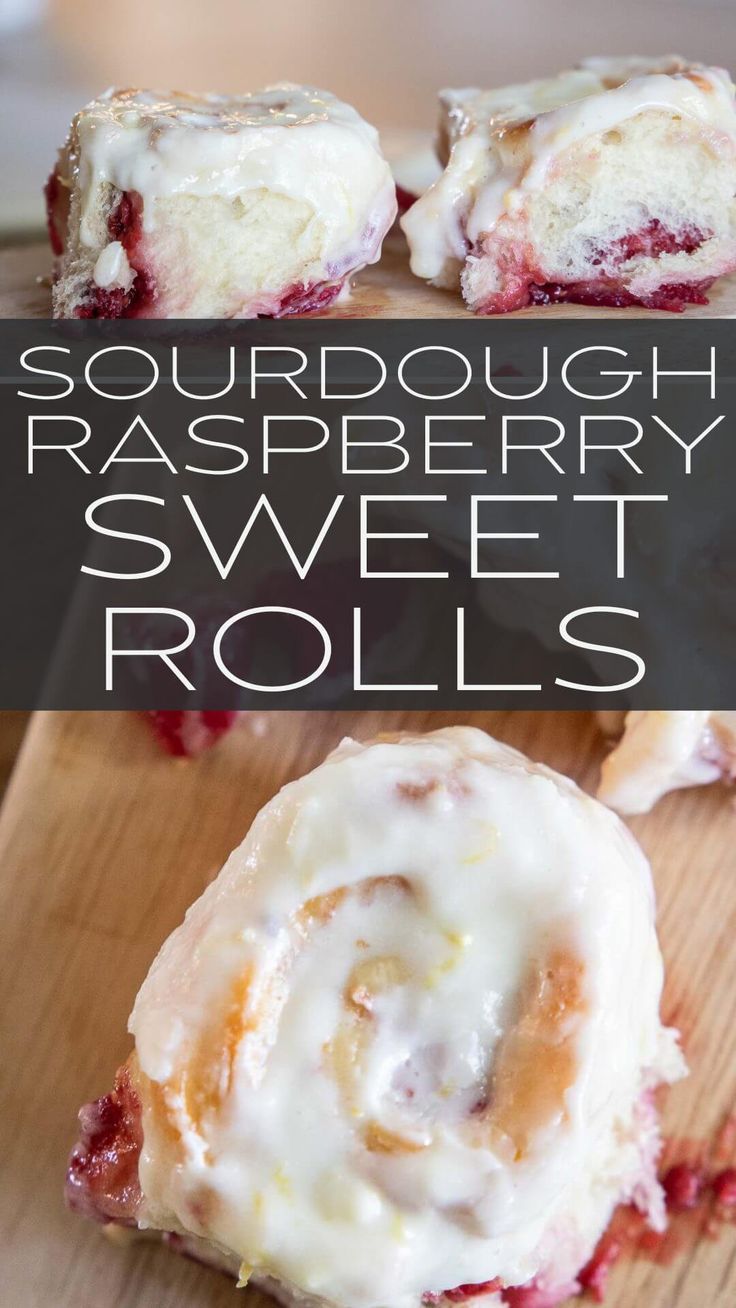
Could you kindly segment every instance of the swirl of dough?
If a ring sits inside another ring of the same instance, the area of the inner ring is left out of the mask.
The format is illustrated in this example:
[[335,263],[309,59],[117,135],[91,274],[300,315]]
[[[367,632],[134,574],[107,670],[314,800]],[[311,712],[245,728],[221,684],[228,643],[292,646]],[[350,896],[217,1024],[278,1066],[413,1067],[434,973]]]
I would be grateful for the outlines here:
[[675,1035],[661,1026],[658,1009],[662,978],[648,866],[619,819],[568,781],[472,728],[452,728],[424,735],[344,743],[316,770],[286,787],[259,814],[247,838],[162,949],[138,996],[130,1023],[137,1044],[133,1074],[143,1110],[139,1224],[205,1239],[280,1294],[359,1307],[417,1305],[457,1286],[569,1285],[589,1257],[617,1202],[634,1198],[657,1223],[662,1207],[654,1170],[658,1135],[649,1102],[654,1085],[680,1074]]

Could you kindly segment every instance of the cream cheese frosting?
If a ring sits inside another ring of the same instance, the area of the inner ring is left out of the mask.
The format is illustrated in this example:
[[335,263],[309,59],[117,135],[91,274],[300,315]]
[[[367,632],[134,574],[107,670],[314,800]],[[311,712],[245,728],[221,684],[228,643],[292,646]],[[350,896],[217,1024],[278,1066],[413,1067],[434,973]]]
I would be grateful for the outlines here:
[[96,261],[94,269],[94,279],[96,284],[103,288],[121,288],[128,290],[133,282],[135,274],[131,268],[123,245],[118,241],[113,241],[103,248]]
[[318,769],[287,786],[262,810],[245,840],[162,949],[139,993],[131,1018],[144,1123],[141,1225],[194,1233],[234,1256],[255,1279],[350,1308],[418,1306],[423,1294],[499,1278],[504,1285],[568,1283],[590,1255],[617,1201],[635,1199],[658,1224],[664,1216],[653,1167],[658,1143],[647,1097],[657,1083],[677,1078],[683,1066],[674,1035],[659,1022],[662,973],[649,868],[635,841],[614,815],[567,780],[470,727],[368,743],[345,741]]
[[81,218],[81,239],[86,245],[95,243],[94,187],[106,181],[123,191],[135,191],[143,197],[143,230],[153,229],[156,199],[178,195],[219,196],[230,199],[242,193],[264,188],[308,202],[323,216],[332,241],[349,241],[374,208],[376,232],[389,202],[390,169],[380,153],[378,133],[351,107],[327,92],[284,83],[256,93],[237,97],[144,91],[109,91],[87,107],[79,120],[79,181],[84,194]]
[[615,130],[618,125],[652,109],[680,115],[698,124],[715,150],[731,149],[736,129],[733,83],[726,70],[688,63],[676,55],[659,59],[633,58],[592,58],[556,77],[485,91],[474,88],[441,92],[444,120],[442,134],[448,159],[444,174],[405,215],[401,221],[410,243],[412,269],[419,277],[443,283],[451,281],[473,245],[492,229],[504,213],[518,214],[530,195],[542,187],[563,153],[589,137]]

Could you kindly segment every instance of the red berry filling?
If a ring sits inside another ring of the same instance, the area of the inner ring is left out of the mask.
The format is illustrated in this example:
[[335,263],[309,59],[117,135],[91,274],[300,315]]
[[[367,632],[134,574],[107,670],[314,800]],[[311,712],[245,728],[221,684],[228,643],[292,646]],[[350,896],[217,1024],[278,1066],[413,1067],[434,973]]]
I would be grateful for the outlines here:
[[418,198],[418,197],[401,186],[396,184],[396,197],[398,209],[398,216],[402,216],[411,208]]
[[551,1290],[545,1288],[534,1281],[526,1285],[504,1289],[502,1293],[503,1302],[510,1308],[556,1308],[570,1298],[577,1296],[580,1288],[577,1282]]
[[138,272],[132,287],[127,292],[122,288],[105,289],[92,284],[88,287],[84,303],[77,309],[76,316],[80,319],[94,319],[129,318],[137,316],[141,306],[154,298],[151,283],[146,273]]
[[[565,284],[554,283],[530,284],[528,304],[541,305],[570,302],[591,306],[616,308],[641,307],[670,312],[682,312],[687,304],[705,305],[709,303],[705,293],[713,283],[713,277],[690,283],[663,284],[647,296],[637,296],[610,280],[604,279]],[[516,303],[513,308],[525,307]]]
[[[699,228],[687,228],[677,236],[671,232],[657,219],[652,219],[637,232],[630,233],[620,238],[611,245],[609,259],[618,264],[639,256],[658,258],[664,254],[674,254],[682,252],[692,254],[702,245],[705,239],[704,233]],[[594,264],[603,262],[606,252],[602,251],[599,257],[593,260]]]
[[662,1186],[665,1193],[667,1208],[671,1211],[685,1211],[697,1207],[703,1190],[704,1180],[702,1170],[686,1163],[681,1163],[669,1168],[662,1179]]
[[714,1179],[712,1184],[713,1192],[716,1201],[722,1208],[736,1208],[736,1168],[730,1167],[718,1174]]
[[138,1173],[138,1163],[143,1141],[140,1101],[131,1084],[127,1066],[118,1071],[114,1091],[83,1108],[79,1114],[80,1138],[70,1157],[66,1181],[66,1201],[71,1209],[99,1222],[135,1226],[141,1195]]
[[149,710],[146,715],[158,739],[170,754],[177,757],[193,757],[209,749],[232,728],[240,715],[238,711],[189,711]]
[[281,295],[279,303],[273,314],[277,318],[294,315],[321,311],[329,307],[337,297],[342,289],[342,282],[323,283],[306,286],[298,282],[287,288]]
[[471,1284],[463,1284],[440,1293],[428,1292],[422,1296],[422,1302],[426,1304],[435,1304],[445,1300],[454,1303],[460,1303],[470,1298],[499,1290],[501,1286],[501,1282],[497,1278],[491,1281]]
[[76,315],[79,319],[109,318],[131,318],[139,316],[156,297],[155,283],[144,265],[142,245],[142,200],[138,192],[122,192],[117,204],[111,209],[107,223],[108,233],[112,241],[118,241],[123,245],[129,262],[135,273],[135,279],[128,291],[121,287],[101,288],[91,281],[87,286],[84,300],[77,310]]
[[44,187],[48,234],[53,254],[58,257],[63,253],[68,219],[69,201],[69,190],[61,184],[58,168],[54,168]]
[[138,193],[130,192],[122,192],[118,203],[110,212],[107,223],[108,233],[111,240],[123,242],[127,248],[140,240],[142,207],[142,201]]
[[581,1288],[589,1293],[596,1302],[603,1303],[611,1270],[620,1257],[623,1251],[623,1244],[617,1237],[610,1232],[606,1232],[599,1242],[592,1257],[579,1274],[578,1278]]
[[555,1308],[567,1299],[578,1294],[581,1288],[580,1284],[576,1282],[550,1290],[533,1281],[525,1285],[514,1287],[504,1287],[502,1281],[497,1279],[475,1284],[464,1284],[441,1293],[427,1292],[422,1297],[422,1303],[432,1305],[445,1302],[460,1303],[475,1297],[493,1293],[500,1293],[503,1303],[510,1308]]
[[[657,219],[651,219],[638,231],[626,234],[595,253],[591,260],[593,270],[606,264],[607,270],[580,281],[548,282],[539,268],[533,266],[527,253],[519,254],[512,250],[502,251],[501,263],[505,289],[479,308],[479,312],[502,313],[533,305],[538,306],[570,302],[597,307],[625,308],[638,306],[667,312],[682,312],[686,304],[708,304],[706,293],[715,279],[711,277],[689,282],[663,283],[650,293],[643,295],[633,293],[611,270],[637,257],[657,258],[678,253],[693,254],[709,236],[696,228],[687,228],[677,234],[670,231]],[[476,253],[477,257],[483,257],[482,247]]]

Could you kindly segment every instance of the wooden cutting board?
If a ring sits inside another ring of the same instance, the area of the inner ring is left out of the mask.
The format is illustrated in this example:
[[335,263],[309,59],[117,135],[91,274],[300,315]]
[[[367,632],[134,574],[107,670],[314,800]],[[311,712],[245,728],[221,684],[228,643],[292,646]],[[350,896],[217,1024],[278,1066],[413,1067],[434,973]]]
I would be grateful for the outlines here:
[[[432,288],[414,277],[410,271],[405,241],[401,235],[393,234],[385,243],[381,262],[362,272],[356,280],[353,293],[348,301],[320,316],[331,318],[442,319],[465,318],[469,316],[458,293]],[[51,258],[46,244],[34,244],[0,251],[0,318],[43,318],[51,315],[49,281]],[[610,310],[571,305],[558,305],[524,310],[513,314],[512,318],[628,318],[652,317],[652,311],[642,309]],[[709,306],[691,306],[686,317],[736,317],[736,275],[719,280],[711,290]],[[657,312],[654,317],[675,321],[680,315]]]
[[[17,1308],[258,1308],[258,1296],[157,1246],[117,1247],[62,1206],[62,1182],[79,1104],[109,1089],[114,1071],[130,1050],[125,1023],[137,989],[159,945],[243,835],[258,808],[283,782],[315,765],[346,733],[366,739],[381,729],[434,727],[469,720],[593,788],[603,749],[590,714],[494,713],[461,715],[398,713],[274,713],[250,717],[212,752],[196,761],[174,761],[162,753],[145,723],[132,714],[37,714],[32,721],[0,815],[0,981],[4,1004],[0,1042],[2,1061],[0,1239],[6,1252],[0,1303]],[[669,970],[663,1014],[683,1029],[692,1076],[668,1093],[665,1130],[678,1141],[711,1142],[736,1104],[736,817],[728,793],[716,787],[672,796],[633,826],[652,862],[658,891],[660,933]],[[666,1266],[643,1259],[622,1261],[612,1279],[607,1308],[732,1308],[736,1301],[736,1227],[725,1227],[717,1240],[695,1239]]]

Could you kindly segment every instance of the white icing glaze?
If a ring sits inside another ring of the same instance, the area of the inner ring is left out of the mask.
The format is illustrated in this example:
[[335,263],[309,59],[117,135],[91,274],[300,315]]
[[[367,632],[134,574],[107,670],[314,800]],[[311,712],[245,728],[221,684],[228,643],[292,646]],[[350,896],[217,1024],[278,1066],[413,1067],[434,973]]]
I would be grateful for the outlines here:
[[104,247],[96,261],[93,275],[95,283],[103,289],[121,288],[128,291],[133,282],[135,274],[131,268],[123,245],[117,240]]
[[[205,1236],[255,1269],[305,1293],[353,1308],[417,1305],[423,1292],[502,1277],[506,1284],[521,1284],[542,1271],[548,1283],[568,1280],[589,1256],[618,1199],[643,1190],[655,1221],[662,1212],[653,1170],[657,1133],[638,1116],[643,1091],[681,1072],[680,1054],[657,1014],[662,977],[648,864],[615,816],[560,777],[472,728],[457,728],[365,746],[347,740],[321,767],[285,788],[258,816],[248,836],[163,948],[137,998],[130,1024],[142,1072],[145,1142],[140,1166],[144,1224],[177,1227]],[[534,1086],[553,1086],[551,1102],[530,1112],[524,1135],[515,1093],[503,1120],[504,1073],[513,1063],[519,1010],[537,1002],[527,991],[530,972],[536,997],[553,987],[551,1027],[540,1009],[528,1029],[543,1032],[534,1062]],[[569,1078],[555,1095],[559,1046],[569,1053]],[[554,989],[570,963],[575,978]]]
[[309,203],[324,223],[337,258],[347,246],[366,245],[366,262],[379,257],[381,239],[396,209],[391,172],[380,151],[377,133],[356,111],[327,92],[284,84],[250,95],[229,97],[212,94],[190,95],[141,91],[108,91],[78,115],[75,164],[82,193],[80,232],[82,245],[94,246],[99,240],[98,187],[107,182],[124,191],[136,191],[143,197],[143,231],[156,229],[156,199],[180,195],[233,197],[262,188]]
[[736,139],[736,111],[733,85],[726,70],[689,64],[675,56],[660,59],[592,59],[556,77],[489,91],[472,89],[442,93],[452,154],[442,176],[401,220],[411,246],[412,268],[417,275],[430,280],[441,279],[454,264],[459,264],[479,239],[494,228],[502,214],[519,212],[532,192],[542,187],[557,158],[587,137],[610,131],[623,121],[654,108],[681,115],[697,122],[716,150]]
[[604,762],[598,794],[600,799],[618,811],[627,814],[645,813],[664,795],[672,790],[707,784],[736,771],[736,711],[631,711],[624,716],[622,739]]

